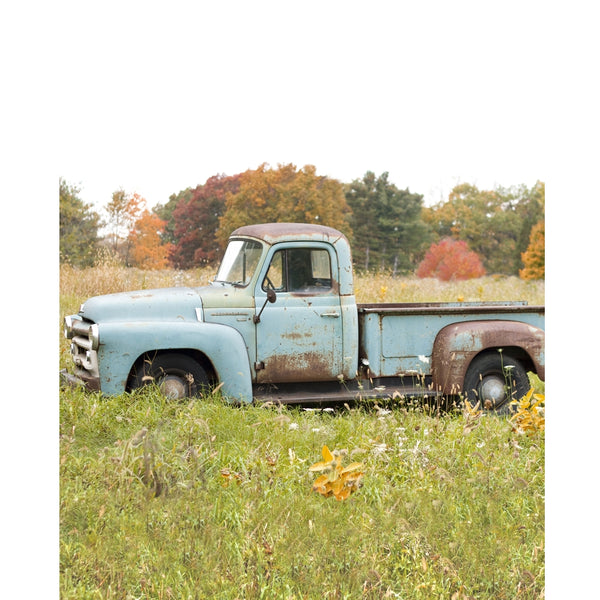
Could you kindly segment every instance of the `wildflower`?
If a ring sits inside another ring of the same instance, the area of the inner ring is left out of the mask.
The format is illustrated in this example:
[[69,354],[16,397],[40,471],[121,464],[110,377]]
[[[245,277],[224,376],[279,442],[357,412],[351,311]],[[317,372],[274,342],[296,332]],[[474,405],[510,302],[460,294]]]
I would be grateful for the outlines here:
[[526,433],[530,435],[537,431],[543,431],[545,428],[545,419],[544,412],[545,396],[542,394],[535,394],[532,387],[527,394],[519,400],[516,400],[510,403],[517,406],[517,412],[511,419],[512,428],[516,433],[521,435]]
[[313,484],[313,490],[327,497],[334,495],[337,500],[345,500],[353,491],[357,490],[360,486],[363,473],[358,470],[362,467],[362,463],[352,463],[346,467],[342,467],[341,462],[342,456],[347,455],[347,450],[343,450],[331,452],[325,444],[322,449],[323,461],[313,464],[308,471],[322,473]]

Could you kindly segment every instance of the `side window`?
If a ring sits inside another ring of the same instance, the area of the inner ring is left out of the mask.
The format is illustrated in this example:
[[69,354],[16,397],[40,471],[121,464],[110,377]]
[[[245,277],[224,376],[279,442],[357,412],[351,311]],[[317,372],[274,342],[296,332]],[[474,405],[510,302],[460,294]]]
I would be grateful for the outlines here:
[[277,292],[288,292],[311,293],[328,292],[332,286],[330,257],[328,251],[323,249],[297,248],[289,248],[275,252],[262,286],[263,290],[272,289]]
[[262,286],[263,290],[272,289],[275,291],[287,291],[287,286],[285,280],[285,251],[279,251],[274,254]]

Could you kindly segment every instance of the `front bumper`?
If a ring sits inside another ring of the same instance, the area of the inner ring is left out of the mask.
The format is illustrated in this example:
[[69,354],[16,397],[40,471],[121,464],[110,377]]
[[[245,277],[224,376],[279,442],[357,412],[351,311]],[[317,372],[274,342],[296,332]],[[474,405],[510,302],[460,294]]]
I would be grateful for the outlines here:
[[100,381],[99,377],[94,377],[84,372],[79,372],[75,375],[68,373],[66,369],[60,370],[61,383],[73,388],[82,387],[90,391],[100,391]]

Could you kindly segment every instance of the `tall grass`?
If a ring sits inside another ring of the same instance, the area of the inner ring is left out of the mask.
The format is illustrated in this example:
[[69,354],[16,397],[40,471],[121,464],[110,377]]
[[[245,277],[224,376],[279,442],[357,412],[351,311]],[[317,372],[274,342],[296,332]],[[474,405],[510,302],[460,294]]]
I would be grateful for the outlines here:
[[[228,405],[217,393],[185,403],[170,403],[153,387],[112,398],[65,388],[60,394],[60,594],[65,599],[337,598],[474,599],[532,599],[544,596],[544,433],[518,434],[507,419],[488,415],[475,420],[458,412],[441,413],[417,404],[372,405],[359,404],[330,411],[295,408]],[[543,284],[491,278],[454,284],[370,275],[357,277],[356,290],[360,302],[516,299],[543,304]],[[61,269],[61,314],[73,311],[87,296],[131,289],[206,283],[209,272],[145,272],[106,265],[87,270]],[[348,460],[363,463],[363,486],[343,502],[312,492],[315,474],[308,471],[311,464],[320,460],[322,446],[348,450]],[[68,361],[64,339],[60,349]]]
[[[464,281],[443,282],[433,278],[421,279],[414,277],[393,277],[384,273],[371,273],[355,275],[355,293],[358,303],[379,302],[485,301],[508,300],[525,300],[532,304],[544,305],[544,281],[523,280],[516,277],[490,276]],[[188,286],[193,287],[208,284],[217,272],[212,268],[201,268],[184,271],[171,269],[158,271],[147,271],[135,268],[128,268],[109,262],[105,262],[93,268],[77,269],[67,265],[60,268],[60,290],[63,301],[81,302],[85,298],[96,295],[133,290],[175,286]]]
[[[231,407],[215,396],[183,404],[170,404],[153,389],[109,399],[70,390],[61,396],[61,598],[491,598],[541,598],[544,582],[544,435],[517,436],[504,418],[484,417],[472,431],[460,414],[434,414],[421,407],[405,406],[387,410],[359,406],[331,412],[281,408]],[[313,475],[307,468],[320,458],[322,445],[347,450],[351,459],[363,462],[364,485],[345,502],[312,493]]]

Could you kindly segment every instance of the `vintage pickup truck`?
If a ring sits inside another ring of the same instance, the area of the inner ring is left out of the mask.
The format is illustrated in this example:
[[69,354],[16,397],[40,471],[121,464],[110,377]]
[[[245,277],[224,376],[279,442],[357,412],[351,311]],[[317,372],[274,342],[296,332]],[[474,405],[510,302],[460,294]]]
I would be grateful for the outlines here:
[[272,223],[241,227],[232,233],[215,280],[205,287],[146,290],[93,297],[83,304],[78,314],[65,317],[65,336],[70,339],[75,373],[62,373],[69,383],[83,383],[90,389],[111,395],[129,391],[154,381],[168,397],[179,398],[198,395],[206,388],[219,385],[223,396],[238,402],[265,401],[296,403],[348,401],[356,398],[461,396],[494,410],[506,409],[510,401],[529,390],[528,371],[544,380],[544,307],[515,302],[357,304],[354,295],[351,249],[347,238],[337,230],[324,226],[293,223]]

